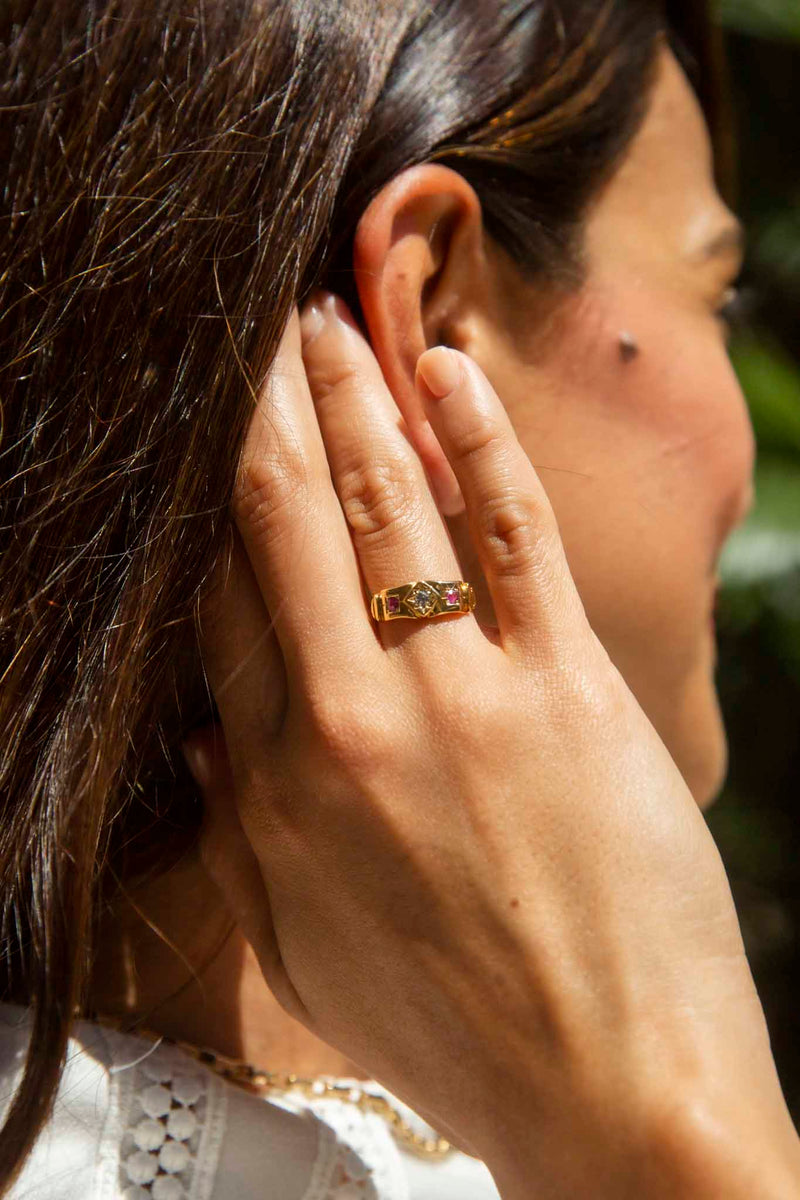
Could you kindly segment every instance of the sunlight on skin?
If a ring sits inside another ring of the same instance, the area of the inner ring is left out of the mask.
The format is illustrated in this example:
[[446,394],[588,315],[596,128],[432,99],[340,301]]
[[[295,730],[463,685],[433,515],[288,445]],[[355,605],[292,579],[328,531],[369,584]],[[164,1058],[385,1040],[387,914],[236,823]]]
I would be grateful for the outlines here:
[[[587,285],[552,314],[546,339],[532,318],[543,304],[501,253],[489,250],[482,268],[489,272],[464,291],[475,299],[470,312],[455,324],[459,345],[478,361],[503,401],[554,505],[571,568],[591,623],[671,752],[699,803],[707,804],[718,791],[726,763],[726,747],[713,680],[714,644],[710,619],[717,562],[722,543],[749,504],[754,448],[744,400],[728,360],[723,330],[716,313],[741,261],[734,234],[709,257],[702,248],[733,223],[714,187],[709,139],[699,107],[674,57],[665,52],[650,112],[624,163],[596,201],[586,229],[590,269]],[[124,914],[107,939],[96,977],[95,1002],[100,1011],[154,1012],[150,1024],[166,1033],[280,1070],[360,1076],[360,1070],[289,1017],[266,988],[255,957],[237,930],[207,968],[208,950],[225,934],[228,918],[199,861],[191,857],[136,898],[150,918],[202,973],[202,984],[189,983],[179,958],[132,913]],[[492,621],[491,603],[461,516],[447,518],[467,578],[477,585],[480,620]],[[406,331],[390,325],[379,335],[369,328],[385,374]],[[395,388],[397,401],[412,426],[421,427],[411,394]],[[405,302],[419,314],[420,295],[409,292]],[[626,340],[637,352],[622,353]]]

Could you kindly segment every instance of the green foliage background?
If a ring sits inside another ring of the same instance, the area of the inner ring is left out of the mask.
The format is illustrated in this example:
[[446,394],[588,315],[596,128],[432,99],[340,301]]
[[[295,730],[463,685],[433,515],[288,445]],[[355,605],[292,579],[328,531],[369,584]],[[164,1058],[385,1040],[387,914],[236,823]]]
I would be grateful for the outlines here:
[[738,128],[741,168],[740,214],[748,229],[750,246],[743,281],[743,308],[749,319],[734,335],[730,351],[748,400],[759,445],[756,507],[748,523],[731,539],[723,559],[723,587],[719,615],[719,689],[730,739],[731,760],[728,784],[708,818],[730,875],[750,959],[767,1016],[777,1064],[795,1121],[800,1121],[800,1039],[796,1035],[800,981],[800,621],[800,119],[800,0],[721,0],[720,13],[726,32]]

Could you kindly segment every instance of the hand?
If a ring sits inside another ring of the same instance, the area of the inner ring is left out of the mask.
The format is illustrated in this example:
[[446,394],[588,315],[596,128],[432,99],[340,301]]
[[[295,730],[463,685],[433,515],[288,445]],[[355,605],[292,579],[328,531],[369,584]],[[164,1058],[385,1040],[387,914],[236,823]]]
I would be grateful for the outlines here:
[[787,1120],[726,879],[703,819],[667,751],[591,629],[572,580],[549,501],[498,399],[474,362],[439,347],[420,358],[417,380],[433,429],[456,473],[498,621],[498,630],[482,628],[474,615],[376,624],[369,615],[368,592],[417,578],[459,579],[462,572],[422,469],[369,346],[340,302],[328,298],[306,311],[301,325],[293,316],[246,436],[233,505],[237,534],[204,610],[203,654],[222,724],[187,747],[207,803],[206,861],[257,954],[267,983],[286,1010],[486,1161],[507,1195],[527,1195],[532,1163],[543,1195],[625,1196],[634,1182],[652,1196],[673,1146],[686,1159],[683,1131],[712,1123],[719,1144],[735,1148],[740,1104],[745,1105],[751,1137]]

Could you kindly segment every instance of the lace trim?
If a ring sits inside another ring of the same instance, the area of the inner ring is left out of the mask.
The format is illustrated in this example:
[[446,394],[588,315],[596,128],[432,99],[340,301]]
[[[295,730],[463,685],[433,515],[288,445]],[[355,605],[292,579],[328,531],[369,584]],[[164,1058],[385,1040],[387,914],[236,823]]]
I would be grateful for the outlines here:
[[[112,1072],[121,1088],[118,1193],[122,1200],[202,1200],[213,1180],[225,1119],[224,1084],[177,1048],[162,1043],[139,1057],[126,1058],[126,1051],[138,1049],[130,1038],[117,1043]],[[317,1124],[319,1140],[315,1167],[303,1200],[408,1200],[407,1182],[391,1135],[380,1117],[339,1099],[305,1098],[289,1093],[281,1096],[282,1106],[301,1112]]]
[[308,1188],[302,1200],[384,1200],[373,1177],[373,1171],[362,1154],[340,1136],[330,1122],[329,1115],[316,1112],[311,1109],[307,1115],[318,1119],[318,1150],[316,1162]]
[[208,1113],[208,1075],[171,1047],[161,1046],[130,1068],[135,1074],[133,1094],[122,1142],[120,1160],[120,1178],[123,1200],[190,1200],[198,1153]]
[[319,1141],[316,1165],[303,1200],[408,1200],[407,1180],[395,1146],[386,1125],[377,1114],[365,1112],[354,1104],[338,1099],[295,1096],[288,1093],[281,1096],[281,1103],[317,1121]]
[[337,1139],[332,1167],[324,1200],[377,1200],[378,1195],[372,1176],[372,1172],[351,1146],[344,1144]]

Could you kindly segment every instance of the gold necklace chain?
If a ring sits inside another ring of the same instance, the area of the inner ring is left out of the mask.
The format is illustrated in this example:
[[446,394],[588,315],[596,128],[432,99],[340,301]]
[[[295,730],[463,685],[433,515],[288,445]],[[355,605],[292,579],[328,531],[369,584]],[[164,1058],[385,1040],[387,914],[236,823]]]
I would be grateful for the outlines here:
[[418,1156],[430,1160],[439,1160],[450,1154],[454,1148],[450,1142],[438,1135],[432,1138],[419,1134],[392,1104],[382,1095],[374,1095],[357,1085],[334,1083],[324,1077],[308,1078],[292,1073],[272,1072],[193,1044],[146,1029],[131,1030],[122,1019],[97,1015],[80,1018],[125,1034],[144,1037],[154,1042],[162,1042],[176,1047],[204,1065],[216,1074],[236,1085],[261,1094],[296,1091],[312,1099],[333,1098],[353,1104],[366,1112],[375,1113],[386,1121],[393,1136],[398,1143]]

